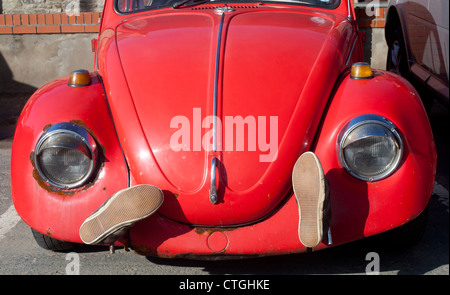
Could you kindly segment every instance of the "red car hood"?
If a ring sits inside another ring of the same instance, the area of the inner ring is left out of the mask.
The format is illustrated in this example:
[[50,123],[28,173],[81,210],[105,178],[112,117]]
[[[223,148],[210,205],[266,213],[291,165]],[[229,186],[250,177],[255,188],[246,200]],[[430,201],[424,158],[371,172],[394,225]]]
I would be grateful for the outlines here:
[[[219,60],[217,56],[220,16],[209,11],[199,12],[193,11],[137,17],[117,27],[117,46],[124,73],[138,118],[121,117],[117,120],[139,120],[160,176],[140,174],[131,170],[138,182],[158,185],[164,190],[166,197],[160,212],[172,219],[195,224],[226,225],[249,223],[264,217],[276,208],[289,192],[292,167],[298,156],[309,148],[332,86],[337,76],[342,58],[336,52],[343,52],[335,20],[323,14],[261,11],[255,9],[242,13],[226,14],[221,35]],[[219,159],[216,174],[219,200],[216,205],[209,201],[211,162],[212,157]],[[217,93],[217,121],[220,141],[216,153],[211,149],[214,94]],[[140,155],[127,155],[129,162]],[[154,180],[163,178],[164,182]],[[216,73],[216,61],[219,67]]]

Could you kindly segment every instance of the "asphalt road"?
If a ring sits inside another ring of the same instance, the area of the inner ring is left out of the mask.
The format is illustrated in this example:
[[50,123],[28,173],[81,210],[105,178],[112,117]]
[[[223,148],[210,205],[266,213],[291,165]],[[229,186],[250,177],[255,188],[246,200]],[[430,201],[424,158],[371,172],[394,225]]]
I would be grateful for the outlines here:
[[110,254],[107,248],[100,247],[77,249],[75,253],[57,253],[41,249],[34,241],[30,229],[17,215],[12,204],[10,189],[10,159],[14,119],[21,104],[9,104],[9,110],[0,100],[2,108],[0,115],[0,275],[19,275],[31,274],[60,275],[77,273],[87,275],[143,274],[154,275],[192,275],[225,274],[240,275],[244,274],[267,275],[290,274],[365,274],[372,260],[366,255],[375,252],[379,260],[379,274],[384,275],[410,274],[449,275],[449,204],[448,200],[449,158],[448,110],[436,107],[432,111],[430,117],[435,135],[439,157],[438,171],[434,193],[431,199],[429,221],[424,237],[417,246],[405,249],[394,249],[380,241],[377,237],[356,242],[317,252],[304,254],[259,258],[236,261],[199,261],[178,259],[172,260],[149,258],[118,248],[114,254]]

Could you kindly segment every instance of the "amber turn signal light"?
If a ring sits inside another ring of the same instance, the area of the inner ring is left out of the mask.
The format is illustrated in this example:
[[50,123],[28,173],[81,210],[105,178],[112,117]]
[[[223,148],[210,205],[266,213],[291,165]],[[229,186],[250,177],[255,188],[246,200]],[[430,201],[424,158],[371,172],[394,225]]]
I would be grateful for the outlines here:
[[366,79],[373,78],[373,73],[369,65],[370,64],[368,64],[364,62],[360,62],[352,65],[351,69],[351,73],[350,75],[352,79]]
[[74,71],[70,74],[69,81],[68,85],[72,87],[78,87],[87,86],[91,84],[91,78],[88,70],[77,70],[75,71]]

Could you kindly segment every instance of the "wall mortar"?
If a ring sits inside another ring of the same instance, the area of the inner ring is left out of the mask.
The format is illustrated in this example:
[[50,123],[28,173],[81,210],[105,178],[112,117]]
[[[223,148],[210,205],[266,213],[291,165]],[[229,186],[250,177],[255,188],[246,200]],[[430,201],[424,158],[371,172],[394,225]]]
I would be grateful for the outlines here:
[[80,12],[101,12],[104,4],[104,0],[0,0],[0,13],[7,14],[20,14],[43,13],[61,13],[76,8]]

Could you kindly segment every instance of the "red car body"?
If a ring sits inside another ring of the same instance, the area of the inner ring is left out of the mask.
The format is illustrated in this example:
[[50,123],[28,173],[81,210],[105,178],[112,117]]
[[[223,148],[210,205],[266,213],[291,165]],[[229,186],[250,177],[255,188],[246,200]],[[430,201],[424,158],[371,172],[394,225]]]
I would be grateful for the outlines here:
[[[435,146],[427,116],[415,89],[403,78],[383,70],[373,70],[373,77],[358,80],[350,77],[350,65],[363,60],[362,46],[350,1],[337,1],[332,8],[297,4],[290,2],[219,2],[127,12],[110,0],[105,3],[96,50],[95,72],[90,73],[92,81],[88,86],[70,87],[66,76],[39,89],[30,99],[20,117],[13,143],[11,176],[13,200],[18,213],[31,228],[56,240],[80,243],[79,229],[84,219],[117,191],[138,184],[152,184],[164,191],[164,203],[156,214],[137,223],[117,244],[130,246],[138,253],[163,257],[269,255],[306,252],[298,237],[298,207],[292,190],[291,175],[295,161],[304,151],[313,151],[319,158],[330,185],[332,246],[324,241],[315,250],[342,244],[384,232],[407,223],[424,212],[433,189],[436,163]],[[100,166],[92,182],[74,188],[56,188],[40,177],[33,159],[38,141],[48,128],[60,122],[71,122],[87,130],[102,154]],[[349,173],[340,162],[338,144],[340,131],[354,118],[366,114],[382,116],[395,125],[403,141],[403,153],[397,168],[388,177],[374,181],[358,179]],[[226,120],[247,119],[244,145],[238,147],[238,129],[233,133],[225,129],[236,127]],[[211,117],[221,121],[222,147],[214,148]],[[210,201],[211,186],[217,187],[218,201]],[[217,176],[215,185],[211,185],[212,169]],[[217,160],[216,168],[210,166],[213,158]],[[269,141],[276,137],[276,146]]]

